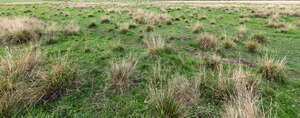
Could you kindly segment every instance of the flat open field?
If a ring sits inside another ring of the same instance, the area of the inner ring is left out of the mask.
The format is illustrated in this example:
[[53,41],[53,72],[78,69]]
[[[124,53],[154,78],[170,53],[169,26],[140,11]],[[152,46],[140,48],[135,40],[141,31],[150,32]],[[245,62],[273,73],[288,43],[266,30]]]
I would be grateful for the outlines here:
[[300,117],[300,2],[39,2],[40,0],[25,2],[20,0],[16,2],[6,1],[0,2],[0,117],[9,118],[59,118],[63,117],[72,118],[141,117],[180,118],[184,117],[201,118],[219,117],[224,118],[293,118]]

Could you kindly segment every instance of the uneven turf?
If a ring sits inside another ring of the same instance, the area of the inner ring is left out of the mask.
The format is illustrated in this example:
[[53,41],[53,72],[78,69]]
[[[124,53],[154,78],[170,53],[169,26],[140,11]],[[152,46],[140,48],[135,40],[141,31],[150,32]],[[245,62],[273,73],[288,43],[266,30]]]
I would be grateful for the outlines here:
[[[46,72],[52,72],[47,65],[51,64],[51,57],[66,57],[77,76],[72,87],[67,87],[53,100],[42,102],[27,106],[6,117],[108,117],[225,117],[231,102],[235,100],[244,100],[235,92],[241,92],[234,89],[238,85],[218,86],[221,79],[232,81],[240,81],[234,78],[243,78],[233,74],[239,72],[252,78],[259,79],[259,84],[251,84],[255,95],[259,113],[282,118],[288,117],[293,118],[300,116],[300,27],[296,25],[300,17],[300,3],[293,3],[280,5],[275,3],[270,4],[266,3],[255,4],[235,3],[176,3],[166,2],[162,5],[158,2],[142,3],[129,2],[125,3],[66,3],[50,2],[52,3],[26,4],[0,4],[0,18],[32,18],[37,19],[45,23],[45,31],[41,31],[41,37],[32,42],[28,41],[10,44],[4,43],[0,45],[2,60],[6,55],[7,47],[13,49],[24,49],[35,45],[45,57],[46,64],[42,65]],[[264,74],[265,70],[259,62],[267,56],[276,60],[285,59],[285,69],[281,67],[276,76],[281,81],[274,81]],[[283,27],[278,28],[270,27],[267,22],[271,19],[275,23],[284,23]],[[159,107],[158,101],[167,99],[167,107]],[[6,35],[1,34],[0,40],[9,40]],[[4,76],[1,71],[0,82],[4,81]],[[52,33],[51,24],[57,24]],[[250,48],[249,41],[256,41]],[[238,29],[243,25],[247,30]],[[0,32],[3,25],[0,21]],[[0,83],[0,91],[4,87]],[[198,78],[205,78],[206,82]],[[242,87],[248,86],[249,82]],[[279,18],[275,16],[278,12]],[[242,68],[243,72],[237,70]],[[181,91],[177,93],[172,90]]]

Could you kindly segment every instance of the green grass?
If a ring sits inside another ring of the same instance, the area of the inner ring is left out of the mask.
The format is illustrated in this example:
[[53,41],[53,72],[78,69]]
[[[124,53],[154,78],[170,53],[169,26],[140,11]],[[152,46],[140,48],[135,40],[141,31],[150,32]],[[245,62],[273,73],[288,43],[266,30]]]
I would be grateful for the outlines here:
[[[59,34],[55,39],[55,44],[47,44],[47,40],[42,40],[34,43],[40,45],[41,51],[49,57],[59,55],[67,56],[69,62],[78,65],[78,72],[80,80],[79,87],[73,88],[56,100],[45,104],[41,104],[26,108],[20,112],[16,113],[12,116],[17,118],[44,117],[72,117],[76,118],[87,117],[154,117],[149,113],[151,105],[147,103],[149,96],[148,90],[149,80],[153,74],[153,67],[160,63],[167,80],[177,74],[184,76],[190,80],[199,74],[200,70],[204,68],[205,59],[200,59],[194,54],[199,53],[204,55],[204,53],[217,54],[224,58],[238,59],[242,59],[252,63],[257,63],[258,60],[266,54],[281,58],[286,57],[287,63],[287,75],[284,83],[270,82],[264,79],[261,88],[261,92],[263,105],[266,111],[273,109],[273,113],[282,118],[289,118],[300,117],[300,46],[300,26],[285,33],[281,33],[274,29],[267,27],[266,23],[267,19],[249,17],[249,21],[244,24],[247,28],[246,39],[240,43],[236,43],[236,47],[229,49],[200,49],[197,45],[197,36],[199,35],[192,32],[192,26],[199,21],[203,26],[205,32],[219,36],[226,34],[229,41],[232,40],[237,36],[237,28],[240,26],[239,21],[239,15],[243,13],[251,14],[250,10],[244,9],[230,14],[226,11],[214,8],[207,8],[193,9],[186,5],[179,10],[174,10],[167,13],[173,17],[180,16],[184,16],[188,23],[181,19],[179,21],[173,20],[172,25],[162,24],[161,27],[154,26],[154,32],[159,32],[165,39],[167,44],[171,46],[173,51],[154,56],[149,54],[149,50],[145,46],[140,36],[146,34],[146,24],[137,24],[137,27],[122,34],[114,25],[126,22],[135,22],[125,13],[109,13],[111,20],[111,24],[100,24],[101,17],[106,16],[106,10],[111,6],[97,6],[94,8],[88,7],[80,9],[62,7],[59,11],[60,6],[45,5],[23,6],[0,6],[0,17],[28,17],[35,16],[39,19],[45,22],[55,22],[61,27],[72,21],[81,27],[80,35],[74,35],[70,36]],[[117,60],[128,57],[132,55],[139,60],[135,71],[131,78],[133,81],[128,89],[123,94],[113,93],[103,94],[103,91],[108,85],[107,81],[108,77],[107,73],[110,69],[112,60]],[[200,116],[204,117],[219,116],[223,110],[222,106],[215,102],[212,98],[213,93],[209,91],[207,92],[201,92],[201,99],[196,103],[201,105],[201,108],[189,108],[187,117],[195,117]],[[261,32],[268,38],[269,42],[260,46],[264,49],[255,54],[249,52],[243,43],[249,41],[252,34]],[[140,4],[136,4],[138,8],[158,13],[162,13],[158,8]],[[286,23],[293,23],[300,17],[285,16],[281,20]],[[189,18],[194,13],[207,16],[206,20],[199,20],[195,18]],[[257,68],[247,68],[247,70],[258,75]],[[238,66],[223,62],[225,68],[229,67],[234,68]],[[9,47],[28,47],[29,43],[28,44],[13,45]],[[97,23],[95,28],[88,28],[89,24],[93,22]],[[6,47],[2,45],[0,49],[3,56]],[[211,19],[216,19],[216,24],[210,24]],[[117,44],[123,48],[123,50],[116,50]],[[23,13],[24,10],[31,10],[33,13]],[[59,12],[71,14],[69,16],[64,16]],[[225,17],[222,20],[217,17],[221,15]],[[29,0],[16,0],[17,3]],[[92,13],[95,17],[86,17]],[[172,35],[174,39],[166,38]],[[8,0],[0,1],[3,2],[11,2]]]

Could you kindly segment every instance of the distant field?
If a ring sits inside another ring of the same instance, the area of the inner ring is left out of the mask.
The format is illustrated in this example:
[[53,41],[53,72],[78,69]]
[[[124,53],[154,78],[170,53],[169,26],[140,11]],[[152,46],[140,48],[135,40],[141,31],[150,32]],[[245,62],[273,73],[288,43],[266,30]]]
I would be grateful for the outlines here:
[[26,118],[39,117],[55,118],[68,117],[75,118],[138,117],[183,118],[181,117],[200,118],[218,117],[223,118],[262,118],[266,117],[291,118],[300,117],[300,2],[137,2],[93,2],[74,0],[76,2],[43,2],[43,0],[0,0],[0,9],[0,117]]

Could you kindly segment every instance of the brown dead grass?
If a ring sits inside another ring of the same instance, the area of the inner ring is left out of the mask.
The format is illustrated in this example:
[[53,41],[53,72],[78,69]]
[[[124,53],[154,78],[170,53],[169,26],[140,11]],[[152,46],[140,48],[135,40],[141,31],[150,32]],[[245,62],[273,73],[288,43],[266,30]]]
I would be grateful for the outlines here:
[[31,41],[35,41],[40,40],[42,36],[46,29],[46,24],[36,19],[28,18],[1,18],[0,21],[0,35],[1,43],[6,45],[9,44],[18,44],[25,43]]
[[[15,113],[21,111],[25,107],[36,105],[42,102],[46,102],[50,100],[54,100],[59,97],[66,88],[71,86],[71,84],[75,82],[76,76],[75,71],[72,69],[67,61],[63,59],[52,60],[50,65],[45,64],[45,56],[36,48],[30,48],[25,50],[17,49],[7,49],[5,56],[1,57],[1,65],[0,69],[1,73],[0,86],[0,96],[1,94],[0,103],[0,117],[9,117]],[[48,71],[47,66],[50,66]]]

